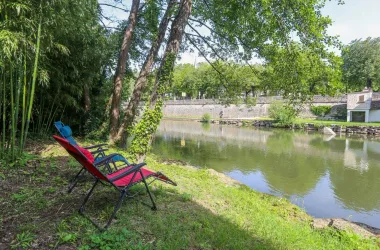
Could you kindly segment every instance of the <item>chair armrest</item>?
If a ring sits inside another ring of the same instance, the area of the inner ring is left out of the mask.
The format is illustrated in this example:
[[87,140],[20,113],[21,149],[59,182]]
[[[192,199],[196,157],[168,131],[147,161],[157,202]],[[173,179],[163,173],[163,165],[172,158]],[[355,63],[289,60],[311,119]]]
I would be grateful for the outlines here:
[[109,144],[96,144],[98,145],[94,145],[85,147],[82,148],[89,149],[100,147],[106,146]]
[[93,164],[97,167],[98,166],[100,166],[106,164],[110,161],[114,159],[111,159],[115,156],[122,156],[124,159],[124,155],[123,157],[122,155],[117,153],[113,153],[101,158],[101,160]]
[[144,162],[139,164],[133,165],[132,165],[133,167],[119,175],[109,179],[110,182],[113,182],[124,177],[129,175],[138,171],[144,166],[147,164]]
[[99,149],[94,151],[90,151],[90,153],[94,155],[95,154],[107,151],[110,149],[106,148],[104,149]]

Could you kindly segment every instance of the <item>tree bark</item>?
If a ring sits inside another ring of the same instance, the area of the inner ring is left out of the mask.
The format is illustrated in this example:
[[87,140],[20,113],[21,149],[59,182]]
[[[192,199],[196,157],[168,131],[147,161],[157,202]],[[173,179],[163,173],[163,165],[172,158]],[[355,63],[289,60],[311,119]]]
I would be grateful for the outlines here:
[[[157,100],[158,94],[157,90],[158,90],[160,84],[161,74],[162,70],[165,65],[169,55],[172,54],[176,56],[178,53],[183,36],[185,32],[185,28],[189,17],[191,13],[192,4],[192,0],[181,0],[180,7],[179,11],[172,24],[171,29],[170,35],[168,41],[163,60],[162,60],[158,74],[156,78],[154,88],[150,100],[150,109],[154,108]],[[174,68],[174,61],[172,66]]]
[[133,0],[128,22],[128,25],[125,31],[121,48],[120,52],[117,66],[114,77],[113,91],[112,98],[110,114],[110,142],[113,144],[117,135],[119,122],[120,112],[120,107],[122,88],[126,67],[128,57],[128,53],[132,40],[133,31],[136,23],[138,8],[141,0]]
[[[191,13],[192,0],[181,0],[178,13],[172,23],[171,30],[165,52],[156,77],[154,89],[151,96],[150,101],[149,111],[145,111],[144,115],[141,122],[143,125],[146,120],[152,119],[154,123],[147,127],[145,131],[139,131],[137,132],[134,140],[139,140],[139,137],[144,136],[149,139],[148,145],[141,145],[139,152],[135,152],[136,156],[137,162],[141,162],[145,160],[146,153],[153,139],[154,133],[160,121],[161,117],[156,115],[150,116],[151,111],[156,110],[161,112],[162,106],[163,91],[165,85],[169,84],[171,74],[173,70],[176,56],[177,56],[188,19]],[[133,147],[134,142],[132,142]]]
[[371,78],[367,78],[367,85],[366,83],[367,87],[366,85],[367,88],[372,88],[372,79]]
[[133,93],[124,114],[124,118],[117,135],[116,140],[122,139],[120,140],[124,141],[128,136],[128,132],[127,128],[132,126],[136,113],[138,105],[141,99],[141,97],[147,85],[147,77],[157,56],[160,47],[164,39],[167,28],[169,22],[171,17],[171,13],[172,9],[176,2],[176,0],[170,0],[164,15],[160,23],[157,37],[156,38],[151,47],[136,81]]
[[89,88],[88,88],[87,84],[84,84],[84,104],[85,110],[87,113],[90,109],[91,101],[89,92]]

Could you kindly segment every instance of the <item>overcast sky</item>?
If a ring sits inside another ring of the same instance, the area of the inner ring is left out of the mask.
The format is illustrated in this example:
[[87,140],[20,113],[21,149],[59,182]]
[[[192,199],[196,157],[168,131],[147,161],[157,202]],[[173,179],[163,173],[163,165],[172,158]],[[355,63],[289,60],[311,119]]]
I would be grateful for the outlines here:
[[[356,39],[371,37],[380,37],[380,0],[345,0],[345,5],[338,5],[336,0],[332,0],[327,2],[322,14],[330,16],[333,22],[332,26],[328,29],[329,35],[338,35],[343,44],[347,44]],[[196,53],[185,53],[179,63],[192,63],[205,61],[201,58],[198,58]],[[106,14],[112,13],[116,18],[127,18],[125,13],[120,12],[113,10],[109,10],[107,7]],[[131,3],[131,0],[126,0],[122,1],[129,7]],[[108,2],[107,0],[103,2]]]

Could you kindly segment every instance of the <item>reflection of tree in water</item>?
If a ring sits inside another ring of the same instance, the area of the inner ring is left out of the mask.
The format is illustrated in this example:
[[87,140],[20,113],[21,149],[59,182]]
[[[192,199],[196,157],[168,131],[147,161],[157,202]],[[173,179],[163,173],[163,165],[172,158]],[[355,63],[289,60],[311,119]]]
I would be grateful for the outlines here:
[[293,144],[294,139],[294,135],[292,132],[286,131],[276,131],[268,137],[267,141],[266,146],[272,153],[276,153],[280,154],[285,152],[290,153],[294,150],[294,142]]
[[267,181],[269,185],[286,196],[296,195],[301,196],[306,194],[314,188],[318,181],[325,171],[325,162],[322,158],[309,155],[305,152],[295,149],[293,142],[294,136],[290,133],[283,134],[281,133],[276,133],[268,138],[266,157],[262,163],[260,169]]
[[[324,160],[317,157],[303,155],[301,151],[300,153],[293,153],[291,157],[287,154],[277,155],[278,159],[276,162],[269,163],[260,168],[268,183],[271,187],[287,196],[295,195],[302,196],[310,192],[315,186],[326,169]],[[272,154],[268,154],[267,157],[273,158],[277,157]]]
[[266,178],[267,182],[275,189],[287,195],[303,195],[309,192],[313,188],[325,170],[324,161],[317,157],[305,155],[305,151],[293,149],[292,143],[293,135],[279,135],[271,137],[266,146],[257,144],[238,142],[232,143],[221,139],[217,139],[210,141],[191,139],[186,139],[186,147],[180,147],[180,139],[172,138],[169,146],[161,137],[157,137],[153,148],[153,152],[162,156],[162,157],[186,161],[194,165],[205,167],[211,167],[220,172],[229,172],[235,170],[239,170],[244,173],[248,173],[260,169]]
[[201,125],[203,130],[205,131],[209,131],[211,127],[211,124],[207,122],[208,123],[202,123],[202,125]]
[[237,169],[243,172],[252,172],[256,167],[258,158],[263,156],[263,151],[250,147],[250,144],[241,142],[230,144],[227,140],[220,138],[212,141],[198,140],[196,138],[192,139],[186,139],[186,147],[180,147],[180,139],[173,137],[169,142],[164,140],[163,137],[157,136],[153,147],[152,152],[162,157],[167,158],[186,161],[194,165],[202,167],[209,167],[221,172],[228,172]]
[[360,171],[360,169],[356,169],[344,167],[343,163],[331,166],[330,171],[330,179],[333,185],[332,189],[337,197],[346,207],[357,211],[361,210],[370,211],[375,209],[379,209],[380,205],[380,166],[378,161],[370,160],[369,163],[369,168],[365,171]]

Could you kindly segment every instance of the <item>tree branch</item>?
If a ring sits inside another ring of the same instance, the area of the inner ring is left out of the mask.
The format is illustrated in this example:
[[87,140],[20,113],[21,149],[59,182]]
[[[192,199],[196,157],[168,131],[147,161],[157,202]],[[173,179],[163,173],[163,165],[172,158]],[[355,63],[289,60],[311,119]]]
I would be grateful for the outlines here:
[[100,6],[106,6],[114,8],[121,10],[125,12],[129,12],[129,10],[110,4],[104,3],[99,3]]
[[[226,82],[229,82],[227,78],[226,79],[225,75],[220,72],[208,59],[204,54],[203,51],[198,48],[198,47],[191,39],[187,34],[186,32],[185,35],[186,37],[192,45],[197,49],[202,56],[210,65],[218,74],[224,78]],[[224,88],[227,89],[227,86],[221,82]]]

